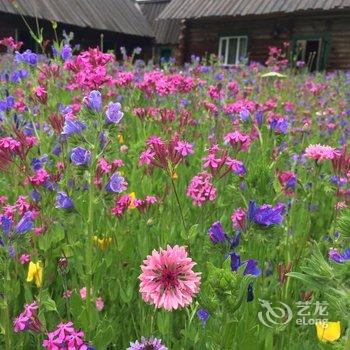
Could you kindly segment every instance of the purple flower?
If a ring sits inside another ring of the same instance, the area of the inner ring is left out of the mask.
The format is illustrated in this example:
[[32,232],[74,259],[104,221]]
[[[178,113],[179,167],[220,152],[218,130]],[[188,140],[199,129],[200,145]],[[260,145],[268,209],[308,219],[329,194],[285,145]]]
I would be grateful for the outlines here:
[[127,183],[123,177],[121,176],[119,172],[115,172],[110,178],[109,181],[105,187],[106,191],[109,192],[120,193],[127,189]]
[[90,92],[89,96],[84,98],[84,101],[89,109],[97,112],[101,111],[102,107],[102,99],[100,91],[94,90]]
[[215,243],[224,242],[226,239],[226,235],[224,231],[220,222],[218,221],[214,223],[213,223],[211,227],[209,228],[208,233],[209,236],[211,240],[215,245]]
[[74,205],[72,199],[64,192],[58,192],[56,198],[56,203],[55,207],[58,209],[70,209],[74,208]]
[[1,218],[1,228],[4,234],[7,235],[8,235],[11,228],[12,222],[12,220],[6,216],[4,214]]
[[62,49],[61,54],[61,58],[65,61],[71,58],[72,56],[72,49],[69,44],[65,44],[63,48]]
[[37,64],[38,60],[38,56],[30,50],[29,49],[22,53],[19,53],[17,50],[15,56],[15,61],[19,63],[23,62],[33,66]]
[[339,252],[338,249],[334,248],[331,248],[329,251],[329,258],[334,261],[338,263],[342,263],[348,260],[350,260],[350,249],[348,248],[344,249],[343,253]]
[[250,114],[248,110],[244,108],[244,109],[241,110],[239,116],[240,114],[240,118],[242,121],[246,121],[249,120]]
[[251,275],[257,277],[261,274],[261,270],[258,266],[258,262],[257,261],[253,259],[249,259],[245,261],[241,262],[240,254],[235,252],[231,252],[230,254],[231,262],[231,270],[234,272],[238,270],[240,266],[246,265],[243,274],[246,275]]
[[41,196],[40,192],[36,189],[34,189],[31,193],[31,197],[33,201],[38,202],[41,200]]
[[124,114],[125,113],[121,112],[121,104],[117,102],[118,103],[109,102],[106,113],[106,122],[109,124],[118,124],[121,120],[123,118]]
[[203,310],[202,308],[197,311],[197,315],[202,324],[202,325],[204,328],[206,324],[209,317],[210,316],[208,311],[204,309]]
[[250,282],[247,289],[247,302],[249,302],[253,301],[254,297],[253,286],[253,284],[254,283]]
[[154,338],[147,339],[143,337],[142,337],[140,342],[138,341],[134,342],[136,343],[130,342],[130,347],[126,350],[168,350],[168,348],[163,345],[160,339]]
[[25,213],[21,219],[17,224],[15,227],[15,232],[19,234],[22,234],[33,229],[34,225],[32,217],[32,213],[29,211]]
[[73,149],[70,156],[71,161],[76,165],[77,165],[81,166],[86,165],[90,162],[91,158],[91,152],[87,150],[82,147],[77,147]]
[[231,270],[236,272],[241,265],[241,261],[240,256],[239,254],[235,252],[231,252],[230,254],[231,262]]
[[80,134],[86,127],[86,125],[82,122],[78,120],[70,120],[66,119],[63,128],[62,135],[66,135],[69,136],[73,134]]
[[279,224],[281,224],[284,218],[283,215],[285,210],[285,206],[283,203],[279,203],[274,207],[270,206],[272,205],[265,204],[261,206],[257,206],[255,201],[250,201],[248,211],[248,220],[257,224],[265,226],[269,226]]
[[256,260],[252,259],[248,259],[245,263],[246,263],[246,266],[244,271],[244,275],[252,275],[256,277],[258,277],[261,273],[261,269],[257,267],[258,263]]

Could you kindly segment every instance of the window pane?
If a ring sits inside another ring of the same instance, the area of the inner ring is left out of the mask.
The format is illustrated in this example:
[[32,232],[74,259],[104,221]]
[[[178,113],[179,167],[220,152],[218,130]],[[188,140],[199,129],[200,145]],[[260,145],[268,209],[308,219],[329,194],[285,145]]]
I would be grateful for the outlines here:
[[236,64],[237,45],[238,39],[236,38],[232,38],[230,39],[229,40],[229,46],[228,55],[228,59],[226,63],[227,64]]
[[226,51],[227,39],[221,39],[220,42],[221,44],[220,48],[221,50],[219,54],[220,55],[220,59],[224,64],[225,62]]
[[239,51],[239,55],[238,57],[239,61],[242,61],[242,59],[245,59],[247,55],[247,38],[245,37],[241,37],[240,40]]

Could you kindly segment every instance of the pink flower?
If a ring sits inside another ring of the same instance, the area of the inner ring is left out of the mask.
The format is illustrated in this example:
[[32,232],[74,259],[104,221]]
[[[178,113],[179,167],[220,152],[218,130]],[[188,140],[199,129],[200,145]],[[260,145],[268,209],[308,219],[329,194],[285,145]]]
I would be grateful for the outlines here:
[[49,175],[45,169],[42,168],[38,170],[35,175],[31,176],[28,177],[28,180],[31,184],[39,186],[40,185],[44,184],[49,177]]
[[35,88],[34,89],[34,94],[36,98],[37,98],[40,103],[45,104],[46,104],[48,95],[47,96],[47,92],[43,87],[39,86]]
[[98,160],[98,168],[104,173],[109,173],[111,170],[111,165],[109,165],[107,161],[103,158],[102,158]]
[[191,197],[194,204],[200,206],[207,201],[214,201],[216,197],[216,189],[212,183],[211,184],[212,175],[206,172],[202,172],[193,178],[190,183],[187,189],[187,196]]
[[73,292],[72,291],[67,289],[67,290],[63,292],[63,298],[70,298]]
[[152,162],[154,158],[155,154],[151,149],[147,149],[141,153],[139,160],[139,164],[142,165],[150,165]]
[[160,249],[160,251],[153,250],[152,255],[147,256],[141,267],[143,273],[139,276],[140,282],[140,292],[144,301],[154,305],[158,308],[163,308],[169,311],[187,306],[192,303],[193,297],[199,292],[200,282],[200,274],[193,271],[192,269],[195,264],[188,256],[185,247],[176,246],[172,247],[168,246],[166,250]]
[[235,148],[240,151],[244,151],[245,152],[249,150],[249,148],[251,141],[249,135],[246,135],[237,130],[227,134],[224,138],[224,139],[225,144],[229,144],[234,148]]
[[21,264],[24,265],[28,263],[29,263],[30,259],[30,255],[28,254],[22,254],[20,258],[19,259]]
[[186,142],[178,141],[177,146],[175,148],[176,152],[177,151],[184,157],[190,154],[194,154],[193,147],[190,143]]
[[246,212],[243,208],[239,208],[235,210],[231,216],[231,219],[233,227],[236,230],[244,230],[246,221]]
[[336,157],[340,155],[340,152],[334,148],[330,146],[320,145],[321,144],[318,144],[314,145],[310,145],[306,148],[305,153],[305,157],[317,160],[317,161],[328,160],[332,160]]
[[79,292],[82,299],[86,299],[87,294],[87,290],[86,287],[84,287],[80,289]]
[[102,310],[104,307],[104,303],[102,298],[101,297],[97,297],[95,302],[97,310],[99,311],[103,311]]

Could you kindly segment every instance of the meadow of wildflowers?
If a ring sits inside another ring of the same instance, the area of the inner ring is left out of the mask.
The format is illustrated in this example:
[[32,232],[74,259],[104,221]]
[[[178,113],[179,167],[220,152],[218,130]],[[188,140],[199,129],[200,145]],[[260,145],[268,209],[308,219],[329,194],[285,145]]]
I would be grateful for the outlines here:
[[125,53],[122,61],[96,48],[78,52],[67,43],[55,43],[53,53],[47,56],[21,50],[21,43],[7,37],[0,41],[9,50],[0,59],[0,349],[218,350],[241,349],[350,349],[350,287],[348,278],[350,262],[350,152],[347,147],[350,130],[350,73],[342,72],[308,74],[301,63],[290,69],[280,49],[272,48],[265,66],[254,63],[244,66],[223,68],[214,61],[202,61],[195,56],[190,64],[180,67],[165,62],[159,67],[148,65]]

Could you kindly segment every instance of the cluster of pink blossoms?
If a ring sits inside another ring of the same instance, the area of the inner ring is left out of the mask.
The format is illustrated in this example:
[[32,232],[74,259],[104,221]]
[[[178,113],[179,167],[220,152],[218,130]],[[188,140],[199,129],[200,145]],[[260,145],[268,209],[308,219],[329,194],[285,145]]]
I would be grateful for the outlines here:
[[9,49],[7,50],[13,51],[18,50],[22,47],[23,43],[22,41],[16,41],[13,37],[9,36],[11,37],[4,37],[4,38],[0,40],[0,45],[6,46]]
[[48,338],[44,340],[42,344],[45,349],[50,350],[56,350],[60,349],[75,350],[87,350],[88,346],[85,344],[84,337],[84,332],[75,330],[72,322],[68,322],[66,323],[60,323],[54,331],[47,334]]
[[202,206],[206,201],[215,201],[217,192],[211,181],[213,176],[207,172],[201,172],[192,179],[187,189],[187,196],[191,197],[192,201],[194,205]]
[[152,205],[156,203],[157,203],[157,198],[154,196],[147,196],[143,199],[135,198],[129,194],[125,194],[127,195],[123,195],[116,199],[115,205],[112,209],[111,211],[113,215],[119,218],[121,218],[128,208],[129,209],[138,209],[141,213],[145,213],[150,207]]
[[187,93],[191,91],[195,86],[195,82],[192,77],[188,77],[180,74],[167,75],[160,71],[153,71],[151,72],[146,72],[142,82],[138,84],[138,87],[148,95],[157,94],[161,96],[166,96],[170,94]]
[[38,304],[34,302],[30,304],[26,304],[24,307],[24,311],[21,313],[19,315],[13,322],[13,324],[14,332],[18,333],[19,332],[23,332],[27,330],[31,330],[35,332],[40,332],[42,328],[42,326],[37,316]]
[[79,88],[90,91],[93,90],[99,90],[104,84],[112,84],[113,80],[112,76],[108,74],[107,67],[108,63],[114,61],[114,55],[102,52],[97,48],[95,49],[90,49],[81,53],[72,59],[66,61],[64,67],[65,69],[74,73],[74,74],[67,87],[70,90],[74,90]]
[[250,136],[243,133],[239,130],[235,130],[225,135],[224,140],[225,144],[230,144],[238,153],[238,151],[242,151],[247,152],[251,143],[251,138]]
[[165,142],[159,137],[155,136],[151,136],[147,141],[147,146],[146,150],[141,153],[139,160],[139,165],[148,165],[150,169],[158,167],[164,170],[171,176],[172,176],[176,166],[187,156],[194,153],[193,146],[189,143],[185,141],[181,141],[176,135],[169,141]]
[[208,151],[208,155],[202,159],[204,163],[203,167],[209,169],[212,175],[218,178],[222,178],[229,173],[232,172],[239,176],[243,176],[247,173],[243,162],[233,158],[229,157],[227,150],[222,150],[216,143],[210,147]]

